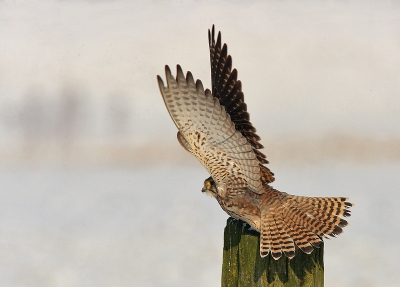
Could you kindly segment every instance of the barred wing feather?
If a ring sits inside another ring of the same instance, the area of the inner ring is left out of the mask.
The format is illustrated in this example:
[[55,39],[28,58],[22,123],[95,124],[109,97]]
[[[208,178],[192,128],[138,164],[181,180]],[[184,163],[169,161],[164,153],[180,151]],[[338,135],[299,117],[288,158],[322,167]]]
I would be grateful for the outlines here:
[[198,80],[195,82],[190,71],[185,77],[180,66],[178,64],[176,80],[172,75],[168,65],[165,69],[166,74],[167,86],[165,86],[162,80],[158,75],[158,82],[165,104],[172,119],[179,130],[178,139],[182,146],[198,158],[208,171],[216,182],[224,184],[226,180],[232,176],[236,176],[245,180],[252,191],[261,194],[263,191],[262,183],[260,179],[260,163],[251,145],[243,135],[235,129],[235,125],[226,111],[225,107],[221,106],[220,101],[212,95],[208,89],[204,90],[202,83]]

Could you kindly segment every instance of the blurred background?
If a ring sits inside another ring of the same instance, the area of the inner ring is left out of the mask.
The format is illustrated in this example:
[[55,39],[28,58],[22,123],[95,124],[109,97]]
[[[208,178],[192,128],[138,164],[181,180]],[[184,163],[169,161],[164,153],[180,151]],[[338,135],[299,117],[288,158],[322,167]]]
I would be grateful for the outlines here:
[[397,269],[400,264],[399,222],[400,148],[400,2],[396,0],[356,1],[341,0],[317,1],[156,1],[93,0],[55,1],[3,1],[0,6],[0,173],[0,286],[218,286],[220,282],[224,228],[227,217],[216,201],[200,193],[203,181],[208,176],[206,170],[180,147],[176,139],[176,129],[163,103],[156,80],[157,73],[164,78],[164,65],[179,64],[210,88],[210,73],[207,31],[214,23],[228,46],[239,75],[252,121],[262,139],[271,170],[276,174],[275,188],[297,195],[322,196],[348,196],[355,206],[345,233],[325,245],[325,286],[398,286],[400,279]]

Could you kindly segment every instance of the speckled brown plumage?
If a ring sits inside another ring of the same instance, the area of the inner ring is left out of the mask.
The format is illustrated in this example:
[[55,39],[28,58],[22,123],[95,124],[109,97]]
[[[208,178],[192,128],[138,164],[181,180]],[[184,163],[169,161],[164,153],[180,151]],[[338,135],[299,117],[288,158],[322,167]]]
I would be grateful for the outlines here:
[[247,111],[247,106],[244,100],[244,95],[242,91],[241,82],[237,78],[237,70],[232,68],[232,59],[230,55],[228,55],[226,43],[221,47],[221,33],[219,32],[216,41],[215,38],[215,29],[214,26],[208,32],[211,69],[212,95],[220,100],[220,102],[225,108],[236,128],[247,140],[251,145],[256,156],[262,166],[262,182],[272,183],[275,180],[274,175],[264,164],[268,164],[268,161],[265,155],[258,150],[264,147],[259,143],[260,137],[256,134],[256,130],[250,121],[250,117]]
[[256,134],[256,130],[251,123],[240,82],[237,78],[237,71],[232,68],[232,58],[227,52],[227,44],[221,45],[221,33],[215,41],[214,25],[209,33],[212,91],[203,88],[201,81],[195,81],[190,71],[185,77],[180,66],[177,66],[177,76],[173,77],[168,66],[165,67],[167,86],[158,75],[159,87],[168,111],[178,130],[177,138],[181,146],[197,158],[212,176],[205,181],[202,191],[214,197],[219,203],[223,210],[233,217],[245,221],[260,233],[260,255],[264,257],[271,253],[274,259],[280,258],[283,254],[291,259],[294,255],[296,247],[309,254],[325,237],[336,237],[348,223],[344,218],[350,216],[350,204],[346,198],[338,197],[327,198],[294,196],[274,189],[268,184],[274,181],[274,174],[264,165],[268,163],[264,154],[258,150],[264,147],[259,143],[260,137]]

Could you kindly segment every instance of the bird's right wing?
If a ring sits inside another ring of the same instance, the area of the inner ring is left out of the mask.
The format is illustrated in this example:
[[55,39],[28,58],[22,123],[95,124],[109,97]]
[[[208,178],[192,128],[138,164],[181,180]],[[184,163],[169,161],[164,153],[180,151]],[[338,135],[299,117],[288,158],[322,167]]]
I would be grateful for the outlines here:
[[172,75],[168,66],[165,67],[166,74],[167,86],[165,86],[162,80],[158,75],[158,82],[165,104],[172,119],[179,130],[178,139],[182,146],[198,158],[218,184],[224,184],[227,179],[238,178],[242,178],[247,184],[250,189],[257,193],[263,193],[262,183],[260,179],[260,163],[257,158],[250,143],[246,139],[235,127],[224,107],[221,106],[219,100],[211,95],[210,90],[204,90],[202,83],[198,80],[195,82],[191,73],[188,71],[186,78],[178,64],[176,80]]

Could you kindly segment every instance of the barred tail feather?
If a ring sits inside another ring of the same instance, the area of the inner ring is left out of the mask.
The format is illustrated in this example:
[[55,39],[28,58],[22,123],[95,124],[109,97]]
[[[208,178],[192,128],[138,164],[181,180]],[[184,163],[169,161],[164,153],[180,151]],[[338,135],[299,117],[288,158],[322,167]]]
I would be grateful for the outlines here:
[[354,204],[347,202],[347,198],[339,197],[308,197],[294,196],[271,189],[266,192],[264,199],[261,204],[261,226],[260,253],[263,258],[271,252],[273,259],[279,259],[283,253],[286,257],[290,258],[294,257],[296,247],[308,254],[322,242],[322,238],[336,237],[343,232],[343,228],[349,224],[343,217],[349,217],[351,214],[349,209]]
[[269,253],[271,248],[271,244],[270,240],[272,237],[270,233],[269,222],[267,218],[265,219],[267,220],[261,220],[260,240],[260,253],[261,257],[266,257]]
[[273,258],[280,258],[282,255],[282,240],[278,226],[276,224],[275,218],[271,215],[269,219],[268,217],[269,227],[269,233],[271,236],[271,241],[270,246],[271,250],[271,254]]
[[346,217],[350,216],[350,211],[349,209],[353,204],[346,202],[347,198],[335,198],[313,197],[308,197],[290,196],[286,204],[287,204],[292,211],[292,218],[294,218],[298,224],[301,224],[309,230],[322,237],[327,237],[327,235],[335,237],[343,232],[342,228],[348,225],[348,222],[340,216]]
[[[293,258],[295,254],[295,245],[293,240],[287,232],[286,230],[284,221],[283,221],[281,215],[280,217],[279,215],[274,218],[275,224],[279,232],[281,249],[285,256],[289,258]],[[279,257],[276,257],[276,259],[279,259],[280,255]]]

